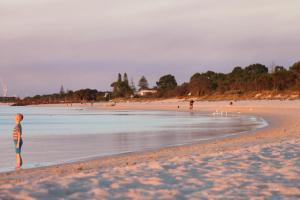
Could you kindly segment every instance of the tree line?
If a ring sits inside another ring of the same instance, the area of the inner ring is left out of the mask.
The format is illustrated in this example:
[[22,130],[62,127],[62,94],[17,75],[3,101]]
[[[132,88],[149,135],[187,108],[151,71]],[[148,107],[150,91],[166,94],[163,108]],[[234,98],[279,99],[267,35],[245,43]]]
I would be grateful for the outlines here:
[[[290,90],[293,91],[300,91],[300,61],[287,68],[280,66],[275,66],[270,70],[265,65],[258,63],[243,67],[238,66],[233,68],[233,70],[229,73],[218,73],[213,71],[209,71],[202,73],[196,73],[192,75],[189,81],[182,84],[178,85],[175,77],[170,74],[160,77],[155,86],[151,88],[157,90],[157,93],[149,95],[154,98],[167,97],[200,96],[215,94],[222,94],[226,93],[239,94],[244,94],[248,92],[274,91],[279,92]],[[133,82],[129,85],[127,73],[125,73],[122,80],[121,74],[118,74],[118,80],[111,85],[113,88],[112,97],[130,97],[136,93],[136,88]],[[149,85],[145,76],[142,76],[138,84],[140,90],[145,89],[149,89]]]
[[0,102],[3,103],[12,103],[18,101],[18,98],[16,97],[0,97]]
[[237,66],[229,73],[218,73],[213,71],[209,71],[192,75],[189,81],[179,85],[173,75],[169,74],[163,76],[158,79],[154,87],[150,87],[148,81],[144,75],[139,79],[137,87],[133,80],[129,81],[127,73],[124,73],[123,76],[119,73],[116,81],[111,84],[112,92],[103,92],[91,89],[83,89],[75,91],[69,90],[65,91],[62,85],[59,92],[57,93],[45,95],[38,95],[21,99],[13,97],[4,97],[0,98],[0,102],[18,102],[18,104],[37,104],[60,103],[79,103],[103,101],[107,101],[113,98],[139,98],[138,91],[143,90],[152,89],[157,91],[156,93],[145,96],[149,98],[161,98],[176,97],[193,96],[197,97],[206,95],[230,93],[235,94],[246,94],[249,92],[274,91],[278,92],[289,91],[300,91],[300,61],[287,68],[283,66],[275,66],[270,70],[264,65],[258,63],[243,67]]
[[17,106],[18,105],[22,105],[43,104],[49,104],[68,103],[86,103],[104,101],[108,101],[111,97],[111,92],[104,92],[98,91],[95,89],[82,89],[75,91],[69,90],[65,91],[62,85],[58,93],[43,95],[38,95],[31,97],[26,97],[23,99],[18,99],[15,101]]

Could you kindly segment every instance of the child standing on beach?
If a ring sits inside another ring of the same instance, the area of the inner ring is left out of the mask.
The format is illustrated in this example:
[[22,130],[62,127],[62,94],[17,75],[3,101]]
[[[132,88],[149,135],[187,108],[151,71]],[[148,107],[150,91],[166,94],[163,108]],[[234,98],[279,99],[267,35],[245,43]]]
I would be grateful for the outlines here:
[[13,138],[15,147],[16,155],[16,168],[19,169],[22,165],[23,163],[21,155],[21,148],[23,144],[22,135],[22,129],[21,122],[23,119],[23,115],[19,113],[17,115],[16,113],[15,120],[16,124],[13,130]]

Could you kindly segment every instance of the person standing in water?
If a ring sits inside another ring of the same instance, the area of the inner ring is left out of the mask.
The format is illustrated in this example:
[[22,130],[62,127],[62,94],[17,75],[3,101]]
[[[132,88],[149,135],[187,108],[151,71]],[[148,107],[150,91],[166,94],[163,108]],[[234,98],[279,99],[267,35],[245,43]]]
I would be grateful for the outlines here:
[[193,108],[194,100],[190,100],[190,108],[188,109],[193,110]]
[[22,135],[22,129],[21,122],[23,119],[23,115],[21,113],[17,113],[19,114],[16,114],[15,119],[16,124],[13,130],[13,138],[15,147],[16,155],[16,169],[22,168],[21,167],[23,163],[21,155],[21,149],[23,144]]

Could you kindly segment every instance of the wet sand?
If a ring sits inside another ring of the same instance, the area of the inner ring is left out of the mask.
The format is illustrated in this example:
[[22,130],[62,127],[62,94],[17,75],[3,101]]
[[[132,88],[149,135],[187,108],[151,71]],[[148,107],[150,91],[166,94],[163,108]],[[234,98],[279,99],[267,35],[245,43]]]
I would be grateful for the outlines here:
[[[217,109],[221,111],[245,113],[260,116],[267,120],[270,126],[257,132],[226,139],[216,140],[203,144],[198,144],[176,147],[171,147],[148,152],[133,153],[70,164],[5,173],[0,174],[0,199],[10,198],[15,199],[58,199],[62,198],[77,199],[185,199],[247,199],[251,198],[258,199],[300,199],[300,193],[300,114],[300,101],[244,101],[242,102],[235,102],[233,106],[229,106],[227,102],[196,102],[194,111],[204,111],[213,112]],[[140,103],[118,103],[113,109],[136,109],[175,110],[179,104],[181,111],[187,110],[187,102],[175,100],[165,100],[167,101]],[[98,104],[94,107],[112,109],[106,104]]]

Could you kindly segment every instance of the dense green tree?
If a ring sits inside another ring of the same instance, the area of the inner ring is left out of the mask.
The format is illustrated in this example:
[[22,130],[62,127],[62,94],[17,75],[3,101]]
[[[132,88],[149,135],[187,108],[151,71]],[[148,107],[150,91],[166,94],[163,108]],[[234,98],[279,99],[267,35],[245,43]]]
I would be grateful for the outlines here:
[[290,70],[297,75],[297,77],[300,77],[300,61],[299,61],[295,63],[290,67]]
[[111,86],[112,88],[113,86],[113,91],[112,93],[113,97],[130,97],[133,93],[133,91],[129,85],[128,81],[128,77],[126,73],[124,73],[124,78],[122,82],[122,79],[121,74],[118,74],[118,79],[117,81],[112,83]]
[[196,96],[203,95],[204,95],[210,92],[212,88],[212,81],[210,76],[206,73],[203,74],[197,73],[191,77],[189,85],[189,89],[193,96],[194,95],[198,95]]
[[122,77],[120,73],[118,73],[118,77],[117,81],[112,83],[111,86],[112,88],[113,86],[113,90],[112,95],[115,97],[119,97],[123,95],[122,92],[121,87],[123,80],[122,82]]
[[295,82],[295,87],[298,89],[300,89],[300,61],[299,61],[295,63],[290,67],[290,70],[294,75],[296,79]]
[[130,87],[133,93],[137,92],[136,91],[136,87],[133,79],[131,79],[130,83]]
[[263,74],[258,77],[255,81],[257,81],[256,84],[257,84],[256,87],[256,91],[271,90],[273,86],[273,82],[272,77],[270,74],[266,73],[267,74]]
[[97,90],[85,89],[81,89],[83,90],[80,90],[76,92],[75,91],[75,96],[76,96],[78,100],[85,101],[95,101],[96,99],[97,94]]
[[166,75],[165,75],[160,78],[158,82],[156,82],[157,86],[157,88],[161,91],[165,92],[166,91],[175,89],[177,85],[177,82],[174,76],[170,74]]
[[60,95],[64,95],[65,93],[65,91],[63,85],[62,85],[60,89]]
[[264,65],[257,63],[258,64],[253,64],[246,67],[245,69],[246,73],[252,76],[264,74],[268,73],[268,68]]
[[117,82],[120,83],[122,82],[122,77],[120,73],[118,73],[118,78]]
[[279,90],[285,90],[292,87],[295,83],[296,78],[292,71],[289,71],[282,66],[276,66],[273,75],[272,73],[273,85],[273,89],[278,91]]
[[189,93],[189,84],[187,83],[183,83],[182,85],[178,86],[171,92],[170,93],[171,96],[187,96]]
[[124,73],[123,78],[123,82],[128,85],[129,85],[129,82],[127,73]]
[[258,91],[260,87],[259,84],[259,80],[263,78],[260,77],[268,74],[268,68],[264,65],[257,63],[258,64],[253,64],[246,67],[245,70],[245,76],[243,77],[245,82],[248,84],[244,85],[244,90],[251,91]]
[[147,89],[149,89],[149,85],[147,80],[145,76],[142,76],[140,80],[139,81],[138,85],[140,90]]
[[242,91],[244,89],[245,81],[245,77],[246,73],[244,69],[242,67],[238,66],[234,68],[231,73],[228,74],[227,80],[229,84],[229,86],[228,90]]
[[275,66],[273,74],[274,73],[287,71],[283,66]]
[[232,71],[230,74],[231,75],[237,77],[237,76],[241,76],[244,72],[243,68],[239,66],[236,66]]

